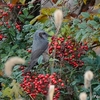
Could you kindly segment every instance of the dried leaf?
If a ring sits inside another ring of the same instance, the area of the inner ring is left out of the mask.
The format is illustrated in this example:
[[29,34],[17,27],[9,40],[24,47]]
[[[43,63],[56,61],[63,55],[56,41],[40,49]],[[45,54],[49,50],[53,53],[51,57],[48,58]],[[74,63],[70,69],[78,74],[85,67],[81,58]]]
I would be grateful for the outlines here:
[[2,75],[4,74],[2,70],[0,70],[0,76],[4,76]]
[[[11,0],[11,3],[13,4],[15,4],[20,1],[18,0]],[[9,0],[9,1],[10,1],[10,0]]]
[[53,3],[56,4],[58,0],[52,0]]

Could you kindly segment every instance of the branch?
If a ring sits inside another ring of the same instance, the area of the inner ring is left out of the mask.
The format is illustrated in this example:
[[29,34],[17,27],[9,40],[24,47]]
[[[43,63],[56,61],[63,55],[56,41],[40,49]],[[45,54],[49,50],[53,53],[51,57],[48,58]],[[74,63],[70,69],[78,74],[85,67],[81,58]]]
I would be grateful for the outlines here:
[[96,44],[88,48],[91,49],[92,49],[96,47],[100,46],[100,44]]

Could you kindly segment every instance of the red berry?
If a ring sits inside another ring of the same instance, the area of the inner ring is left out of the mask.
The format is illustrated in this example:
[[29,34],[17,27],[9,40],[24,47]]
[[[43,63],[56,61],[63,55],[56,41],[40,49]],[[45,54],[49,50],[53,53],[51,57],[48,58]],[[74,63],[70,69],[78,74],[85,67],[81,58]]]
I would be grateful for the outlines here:
[[7,26],[8,24],[8,22],[4,22],[6,23]]
[[60,49],[61,47],[62,46],[57,46],[57,49]]
[[0,18],[4,17],[2,16],[1,14]]
[[3,15],[4,16],[8,16],[8,13],[7,12],[3,12],[2,16]]
[[19,15],[23,13],[20,11],[19,11],[18,15],[19,13]]
[[11,10],[14,6],[13,4],[8,4],[8,6]]
[[27,50],[29,54],[30,52],[31,54],[31,50]]
[[18,69],[23,70],[24,68],[24,66],[20,66],[20,68]]
[[64,87],[64,83],[61,83],[61,86]]
[[3,38],[3,35],[1,33],[0,35],[0,40],[4,39]]
[[17,6],[18,10],[20,7],[21,6]]
[[3,13],[3,10],[0,10],[0,13]]
[[66,38],[70,39],[72,37],[69,36]]
[[62,80],[60,79],[57,81],[62,82]]

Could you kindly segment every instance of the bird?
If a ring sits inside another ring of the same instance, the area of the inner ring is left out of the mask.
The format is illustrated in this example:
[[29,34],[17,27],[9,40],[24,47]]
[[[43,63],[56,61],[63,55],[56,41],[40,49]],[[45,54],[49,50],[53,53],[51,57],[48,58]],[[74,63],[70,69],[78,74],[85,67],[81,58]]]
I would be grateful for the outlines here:
[[[34,66],[35,66],[38,60],[38,59],[42,54],[47,52],[49,42],[48,41],[48,37],[52,37],[43,30],[38,30],[34,33],[33,38],[32,51],[31,55],[31,59],[29,65],[25,71],[25,72],[29,72],[32,68]],[[44,56],[43,58],[45,58]],[[46,56],[47,58],[47,55]]]

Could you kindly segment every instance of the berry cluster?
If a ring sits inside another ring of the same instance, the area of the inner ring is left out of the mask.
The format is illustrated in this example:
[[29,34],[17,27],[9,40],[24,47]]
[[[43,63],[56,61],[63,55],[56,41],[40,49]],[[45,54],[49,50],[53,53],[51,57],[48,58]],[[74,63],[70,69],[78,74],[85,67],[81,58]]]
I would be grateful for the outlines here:
[[[54,85],[55,85],[54,95],[53,100],[58,100],[58,99],[60,96],[60,89],[64,87],[64,83],[63,82],[58,76],[56,73],[51,74],[53,75],[48,74],[44,75],[45,74],[38,74],[30,75],[32,74],[28,72],[25,76],[24,74],[24,78],[22,83],[21,84],[21,88],[22,86],[23,90],[27,92],[31,97],[35,99],[39,93],[40,94],[41,94],[46,97],[48,95],[48,91],[49,87],[51,84]],[[22,66],[21,69],[23,69]]]
[[61,61],[66,61],[73,66],[76,67],[82,66],[84,63],[81,59],[80,61],[80,57],[85,54],[88,49],[88,47],[86,43],[85,44],[79,43],[78,43],[74,40],[70,38],[72,37],[68,36],[66,40],[64,37],[60,37],[56,38],[55,37],[54,35],[52,38],[52,40],[49,46],[49,53],[52,54],[53,54],[53,53],[56,48],[56,58],[60,60]]
[[8,16],[8,12],[3,10],[0,10],[0,18],[2,18],[6,16]]
[[20,5],[15,5],[11,3],[7,4],[7,7],[11,10],[15,7],[19,9],[20,9]]
[[20,31],[21,29],[21,24],[20,26],[17,22],[15,25],[16,29]]
[[[20,9],[20,5],[16,5],[16,6],[12,4],[8,3],[10,4],[5,5],[5,7],[9,8],[7,10],[3,9],[5,10],[0,9],[0,17],[1,21],[2,19],[4,20],[0,22],[0,26],[4,25],[5,26],[8,28],[11,28],[11,26],[9,22],[8,22],[10,18],[10,14],[14,7],[18,8],[19,9]],[[15,27],[19,32],[21,29],[21,25],[17,23],[15,23]],[[19,11],[18,14],[21,14],[21,11]]]
[[11,11],[14,7],[14,4],[9,3],[9,4],[6,5],[10,8]]
[[[8,28],[11,28],[12,27],[10,23],[8,21],[1,24],[5,26]],[[15,28],[16,29],[19,31],[21,31],[21,25],[17,23],[16,22],[14,26]]]

